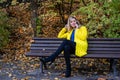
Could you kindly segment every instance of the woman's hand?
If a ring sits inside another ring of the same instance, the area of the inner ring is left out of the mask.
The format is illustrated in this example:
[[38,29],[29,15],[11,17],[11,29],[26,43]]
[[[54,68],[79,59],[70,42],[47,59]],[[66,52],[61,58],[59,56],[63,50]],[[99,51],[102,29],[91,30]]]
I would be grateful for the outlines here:
[[65,27],[67,30],[68,32],[70,29],[70,28],[66,23]]

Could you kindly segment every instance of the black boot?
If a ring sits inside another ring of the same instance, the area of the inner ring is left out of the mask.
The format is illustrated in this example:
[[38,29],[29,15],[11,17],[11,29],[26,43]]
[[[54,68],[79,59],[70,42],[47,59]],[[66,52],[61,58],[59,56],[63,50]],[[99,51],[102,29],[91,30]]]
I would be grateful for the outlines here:
[[41,58],[40,60],[43,64],[45,69],[47,69],[46,63],[47,63],[45,60],[45,58]]
[[71,69],[66,69],[65,76],[66,78],[71,76]]
[[64,46],[64,55],[66,66],[65,78],[66,77],[70,77],[71,75],[71,69],[70,56],[70,47],[71,46],[68,45]]
[[41,58],[40,60],[43,64],[45,69],[47,69],[46,63],[49,62],[51,63],[47,64],[50,66],[55,60],[56,59],[49,60],[52,58],[50,57],[46,58]]
[[52,59],[48,65],[50,66],[55,60],[54,58],[53,61]]
[[65,77],[70,77],[71,75],[71,69],[70,58],[65,58],[66,60],[66,68]]

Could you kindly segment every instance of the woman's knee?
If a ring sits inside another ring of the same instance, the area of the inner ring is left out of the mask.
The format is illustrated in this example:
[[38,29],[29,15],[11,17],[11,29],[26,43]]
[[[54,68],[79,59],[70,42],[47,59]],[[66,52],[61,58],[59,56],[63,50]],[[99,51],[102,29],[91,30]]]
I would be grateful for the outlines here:
[[64,48],[64,56],[68,56],[70,53],[70,46],[69,45],[65,45]]
[[65,45],[64,48],[64,50],[68,50],[66,51],[70,50],[70,46],[69,45]]
[[69,45],[65,45],[64,48],[64,57],[69,57],[70,55],[70,46]]
[[68,44],[68,41],[70,41],[66,39],[64,40],[63,41],[64,44]]

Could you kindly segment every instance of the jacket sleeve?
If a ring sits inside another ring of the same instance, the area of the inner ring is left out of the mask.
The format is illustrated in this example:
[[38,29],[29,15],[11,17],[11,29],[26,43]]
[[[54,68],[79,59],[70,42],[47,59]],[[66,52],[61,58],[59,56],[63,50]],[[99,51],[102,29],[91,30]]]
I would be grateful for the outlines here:
[[65,31],[67,31],[66,28],[64,28],[59,32],[58,37],[59,38],[67,38],[67,34],[69,34]]
[[83,25],[80,29],[80,34],[81,32],[80,39],[84,41],[85,40],[87,39],[88,35],[87,28],[84,26]]

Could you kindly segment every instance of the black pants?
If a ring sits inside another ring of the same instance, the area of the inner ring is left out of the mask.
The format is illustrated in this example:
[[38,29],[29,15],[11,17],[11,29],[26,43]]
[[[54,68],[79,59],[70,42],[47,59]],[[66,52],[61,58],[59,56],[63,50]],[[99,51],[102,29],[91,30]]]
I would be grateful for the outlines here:
[[75,53],[75,49],[76,43],[72,41],[68,40],[64,40],[58,48],[55,53],[54,53],[46,59],[46,62],[53,61],[54,61],[57,56],[63,51],[64,51],[64,56],[66,64],[66,69],[67,71],[71,71],[70,57],[70,54],[74,54]]

